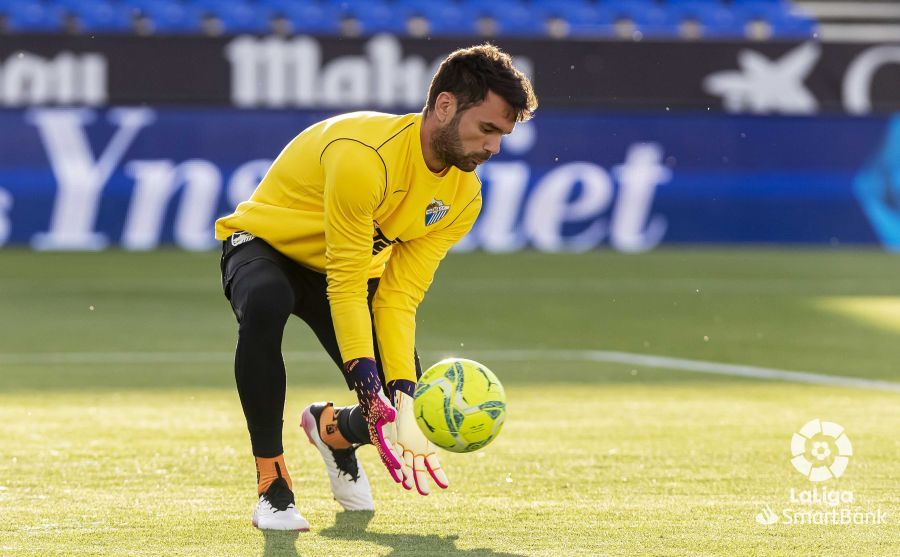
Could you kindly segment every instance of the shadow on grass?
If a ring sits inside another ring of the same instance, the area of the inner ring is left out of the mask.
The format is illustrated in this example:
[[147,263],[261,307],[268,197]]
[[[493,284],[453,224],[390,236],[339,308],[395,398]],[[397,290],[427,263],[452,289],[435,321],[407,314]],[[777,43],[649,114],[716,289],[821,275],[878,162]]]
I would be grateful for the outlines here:
[[372,532],[367,531],[368,525],[374,516],[374,512],[359,511],[338,513],[334,525],[321,531],[320,535],[333,539],[348,541],[365,541],[392,548],[388,556],[413,555],[459,555],[471,557],[522,557],[516,554],[495,551],[483,548],[467,549],[456,548],[456,540],[459,536],[450,536],[444,537],[434,534],[429,535],[409,534],[395,534]]
[[[388,557],[431,555],[458,555],[468,557],[523,557],[518,554],[499,552],[484,548],[462,549],[456,547],[457,536],[442,537],[438,535],[396,534],[370,532],[366,530],[374,516],[374,512],[361,511],[343,512],[337,514],[335,524],[319,532],[321,536],[335,540],[368,542],[391,548]],[[300,533],[296,531],[282,531],[262,530],[264,545],[262,557],[301,557],[297,544]],[[317,535],[310,533],[303,536]]]
[[300,533],[295,531],[260,530],[263,534],[265,542],[263,554],[263,557],[300,557],[296,547],[296,543]]

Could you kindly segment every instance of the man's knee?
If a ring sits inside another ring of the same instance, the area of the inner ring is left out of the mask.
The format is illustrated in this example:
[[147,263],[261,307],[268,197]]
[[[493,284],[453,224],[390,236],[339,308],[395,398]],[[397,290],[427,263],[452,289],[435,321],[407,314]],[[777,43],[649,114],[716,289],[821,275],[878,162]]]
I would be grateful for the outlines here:
[[291,313],[294,305],[294,295],[289,280],[278,266],[268,260],[260,259],[245,264],[236,272],[232,285],[232,305],[242,329],[246,327],[283,327]]

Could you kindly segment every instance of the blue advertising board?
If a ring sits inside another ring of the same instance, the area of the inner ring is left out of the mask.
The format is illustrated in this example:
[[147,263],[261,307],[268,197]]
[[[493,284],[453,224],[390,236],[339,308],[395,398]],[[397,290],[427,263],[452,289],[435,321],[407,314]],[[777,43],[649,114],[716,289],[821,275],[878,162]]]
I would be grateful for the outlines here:
[[[624,252],[646,251],[664,243],[879,244],[900,251],[900,117],[769,117],[695,113],[602,113],[580,110],[541,110],[533,121],[521,125],[503,142],[503,152],[479,169],[485,189],[483,215],[459,248],[509,252],[528,247],[549,251],[584,251],[606,246]],[[170,243],[191,250],[213,249],[212,222],[248,197],[280,149],[305,126],[332,114],[319,111],[261,111],[225,109],[123,107],[100,110],[81,108],[45,108],[0,111],[0,245],[29,245],[37,249],[102,249],[110,245],[139,251]]]

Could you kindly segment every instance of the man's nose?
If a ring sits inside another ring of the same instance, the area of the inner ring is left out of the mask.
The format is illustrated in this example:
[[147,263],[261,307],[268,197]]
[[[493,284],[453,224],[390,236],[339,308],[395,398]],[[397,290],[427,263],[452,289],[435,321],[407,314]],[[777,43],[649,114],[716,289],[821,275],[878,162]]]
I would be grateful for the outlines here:
[[500,152],[500,148],[501,138],[498,136],[492,136],[494,135],[488,137],[488,139],[484,146],[485,150],[494,155],[498,154]]

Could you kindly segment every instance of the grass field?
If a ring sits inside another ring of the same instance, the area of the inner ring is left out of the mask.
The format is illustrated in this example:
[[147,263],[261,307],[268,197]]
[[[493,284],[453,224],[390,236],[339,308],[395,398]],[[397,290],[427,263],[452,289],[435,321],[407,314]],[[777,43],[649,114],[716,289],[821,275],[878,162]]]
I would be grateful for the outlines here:
[[[154,253],[41,254],[0,250],[0,492],[0,555],[313,555],[857,555],[897,555],[900,544],[900,393],[880,387],[860,388],[763,380],[592,359],[587,351],[623,352],[900,383],[900,258],[876,252],[822,251],[659,251],[644,255],[454,255],[446,261],[420,313],[418,343],[426,363],[451,353],[485,361],[505,383],[510,411],[502,436],[486,450],[467,455],[441,454],[452,483],[449,490],[423,498],[398,488],[382,472],[372,450],[361,451],[380,509],[375,513],[343,513],[332,499],[319,457],[296,427],[300,410],[311,400],[352,398],[301,322],[292,321],[284,341],[289,378],[284,443],[301,510],[313,525],[310,534],[264,534],[249,525],[256,487],[247,434],[233,384],[231,363],[236,327],[218,283],[216,254]],[[763,507],[828,510],[789,502],[789,492],[813,486],[790,465],[790,436],[813,417],[843,424],[855,450],[846,473],[826,487],[853,492],[852,510],[887,512],[887,525],[758,524],[754,518]]]

